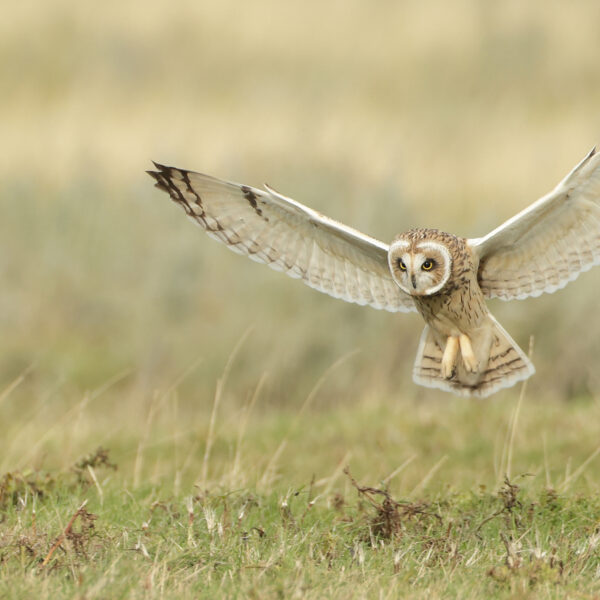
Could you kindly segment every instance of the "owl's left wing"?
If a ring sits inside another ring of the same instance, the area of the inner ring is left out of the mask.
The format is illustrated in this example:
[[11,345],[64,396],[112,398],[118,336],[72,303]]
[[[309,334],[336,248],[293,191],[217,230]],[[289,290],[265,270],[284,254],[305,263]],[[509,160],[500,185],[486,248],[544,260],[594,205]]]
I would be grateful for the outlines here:
[[180,205],[191,219],[205,229],[208,235],[224,243],[232,250],[287,274],[292,277],[302,279],[307,285],[337,298],[394,312],[416,310],[410,295],[404,293],[393,281],[387,261],[388,245],[361,233],[266,187],[266,191],[220,180],[200,173],[155,164],[157,170],[148,172],[156,181],[156,187],[167,192],[175,203]]
[[467,241],[478,264],[478,279],[485,297],[507,300],[538,296],[545,292],[551,293],[577,278],[579,274],[600,263],[600,156],[594,148],[563,180],[555,189],[484,237]]

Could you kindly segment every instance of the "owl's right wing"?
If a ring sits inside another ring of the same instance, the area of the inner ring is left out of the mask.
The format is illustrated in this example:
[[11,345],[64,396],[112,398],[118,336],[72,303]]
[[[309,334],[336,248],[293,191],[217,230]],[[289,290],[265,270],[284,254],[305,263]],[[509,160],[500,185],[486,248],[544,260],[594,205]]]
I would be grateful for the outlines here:
[[497,297],[506,300],[538,296],[545,292],[551,293],[573,280],[581,273],[600,263],[600,155],[593,149],[563,180],[554,190],[531,205],[482,238],[467,240],[478,265],[478,277],[481,288],[485,296],[491,298]]
[[156,187],[167,192],[175,203],[180,205],[189,217],[207,231],[208,235],[224,243],[232,250],[303,281],[309,286],[337,298],[394,312],[416,310],[412,298],[398,287],[392,279],[387,259],[388,245],[354,230],[268,188],[264,191],[238,184],[227,182],[203,174],[154,163],[158,171],[147,171],[156,181]]

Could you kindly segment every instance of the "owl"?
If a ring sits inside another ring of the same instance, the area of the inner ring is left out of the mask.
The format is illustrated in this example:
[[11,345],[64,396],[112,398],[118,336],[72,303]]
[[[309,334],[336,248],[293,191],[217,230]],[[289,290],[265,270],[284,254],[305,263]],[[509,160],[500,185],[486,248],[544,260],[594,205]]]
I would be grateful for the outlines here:
[[265,190],[219,180],[211,176],[155,163],[156,171],[147,171],[178,206],[213,238],[225,243],[230,249],[301,280],[313,288],[343,300],[390,311],[419,312],[426,324],[419,343],[413,370],[413,382],[464,396],[485,397],[531,376],[535,370],[529,358],[490,313],[486,305],[486,298],[519,299],[555,292],[600,261],[600,159],[594,148],[552,191],[483,237],[467,239],[434,229],[409,229],[387,244],[336,221],[265,186]]

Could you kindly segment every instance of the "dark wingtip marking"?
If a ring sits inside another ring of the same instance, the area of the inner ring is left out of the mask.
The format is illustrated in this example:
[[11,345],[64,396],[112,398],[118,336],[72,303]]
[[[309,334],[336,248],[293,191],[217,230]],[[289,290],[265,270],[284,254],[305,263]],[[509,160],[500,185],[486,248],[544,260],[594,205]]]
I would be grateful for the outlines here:
[[156,169],[161,173],[169,172],[169,171],[173,168],[162,164],[155,161],[151,161]]
[[240,188],[245,197],[249,202],[255,210],[257,208],[256,195],[249,186],[243,185]]
[[249,203],[258,215],[262,217],[262,209],[258,207],[257,196],[249,186],[243,185],[240,188],[244,196]]
[[162,172],[152,171],[149,170],[145,172],[152,177],[155,181],[154,186],[162,191],[164,191],[170,194],[170,190],[166,178]]
[[186,185],[187,191],[193,195],[196,199],[196,204],[204,211],[202,204],[202,200],[199,194],[193,187],[190,180],[189,175],[189,171],[181,169],[178,170],[183,180]]
[[169,194],[169,195],[176,203],[181,204],[188,215],[193,216],[194,212],[189,205],[178,186],[173,181],[173,171],[184,173],[180,170],[162,165],[153,161],[153,163],[158,170],[159,171],[146,171],[156,182],[155,187]]
[[168,179],[171,168],[163,165],[154,161],[151,161],[157,170],[158,171],[147,170],[146,173],[152,177],[155,181],[155,187],[170,194],[171,194]]

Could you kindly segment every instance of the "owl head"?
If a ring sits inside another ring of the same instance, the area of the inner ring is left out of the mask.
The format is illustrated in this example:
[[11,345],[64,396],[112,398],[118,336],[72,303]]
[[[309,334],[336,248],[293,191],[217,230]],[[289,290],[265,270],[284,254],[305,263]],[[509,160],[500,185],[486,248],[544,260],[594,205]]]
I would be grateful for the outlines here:
[[449,244],[445,238],[447,234],[431,229],[415,229],[399,235],[392,243],[388,252],[388,261],[392,276],[397,285],[405,292],[413,296],[427,296],[435,294],[442,290],[450,278],[452,270],[452,257]]

